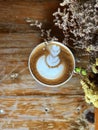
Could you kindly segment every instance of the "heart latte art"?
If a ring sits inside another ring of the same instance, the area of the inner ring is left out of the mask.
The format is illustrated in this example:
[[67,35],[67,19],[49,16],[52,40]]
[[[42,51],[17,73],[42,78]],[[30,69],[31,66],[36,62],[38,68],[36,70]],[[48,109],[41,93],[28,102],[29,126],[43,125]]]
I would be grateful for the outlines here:
[[46,45],[47,44],[43,43],[39,44],[32,52],[29,58],[29,68],[32,75],[35,79],[36,80],[40,83],[42,83],[47,86],[56,86],[61,84],[67,81],[72,74],[74,69],[75,64],[74,62],[74,58],[71,52],[68,48],[61,44],[58,44],[58,42],[51,42]]

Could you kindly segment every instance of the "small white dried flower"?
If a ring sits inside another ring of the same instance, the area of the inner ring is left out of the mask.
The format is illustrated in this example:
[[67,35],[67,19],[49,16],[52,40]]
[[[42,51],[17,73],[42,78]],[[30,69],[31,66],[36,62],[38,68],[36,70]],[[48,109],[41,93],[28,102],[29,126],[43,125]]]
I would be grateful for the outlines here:
[[28,23],[32,22],[32,19],[28,18],[26,18],[26,22]]
[[41,29],[42,25],[42,23],[40,23],[36,26]]
[[19,75],[18,73],[13,73],[9,76],[13,79],[17,79]]
[[30,26],[35,26],[35,24],[34,23],[30,23]]
[[64,6],[71,3],[73,1],[71,0],[64,0],[61,4],[60,2],[60,6]]

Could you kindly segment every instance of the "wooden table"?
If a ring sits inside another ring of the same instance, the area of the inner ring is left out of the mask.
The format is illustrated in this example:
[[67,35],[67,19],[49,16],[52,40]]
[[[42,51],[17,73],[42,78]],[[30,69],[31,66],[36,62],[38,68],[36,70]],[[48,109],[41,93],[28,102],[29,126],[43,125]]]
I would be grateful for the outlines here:
[[[80,120],[79,119],[84,117],[84,112],[92,107],[85,102],[84,97],[84,93],[82,89],[80,84],[78,75],[75,74],[69,82],[61,87],[55,88],[44,87],[38,84],[32,77],[29,72],[28,67],[28,58],[30,53],[34,47],[42,41],[40,37],[40,32],[36,28],[32,28],[26,23],[25,19],[29,17],[33,19],[38,20],[42,22],[45,28],[53,27],[52,19],[53,21],[52,13],[57,10],[60,0],[22,0],[24,1],[17,0],[11,1],[13,0],[0,0],[0,130],[68,130],[69,128],[73,130],[72,126],[78,126],[78,129],[80,129],[79,124],[75,123]],[[86,122],[86,124],[89,128],[94,126],[93,124]],[[98,115],[96,113],[96,121],[97,121]],[[95,113],[98,111],[96,108]],[[86,63],[84,60],[84,64]],[[98,129],[96,126],[96,130]],[[81,122],[80,125],[81,127]]]

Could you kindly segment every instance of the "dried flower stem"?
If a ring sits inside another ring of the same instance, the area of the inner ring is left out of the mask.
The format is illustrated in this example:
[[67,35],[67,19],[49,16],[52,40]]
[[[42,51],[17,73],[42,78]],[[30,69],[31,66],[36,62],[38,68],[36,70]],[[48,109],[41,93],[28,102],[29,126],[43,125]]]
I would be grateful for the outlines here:
[[41,37],[42,37],[44,41],[48,43],[48,41],[52,41],[53,40],[57,41],[58,40],[55,36],[51,37],[51,29],[47,30],[43,29],[42,26],[43,24],[37,20],[33,20],[29,18],[27,18],[26,21],[31,27],[35,27],[34,26],[38,28],[39,29],[41,33]]

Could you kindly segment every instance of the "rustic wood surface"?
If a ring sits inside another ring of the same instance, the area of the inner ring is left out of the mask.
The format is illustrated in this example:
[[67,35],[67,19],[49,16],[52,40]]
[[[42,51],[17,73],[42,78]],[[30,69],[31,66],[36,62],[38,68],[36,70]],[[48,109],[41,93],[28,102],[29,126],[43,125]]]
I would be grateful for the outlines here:
[[[33,48],[42,41],[39,30],[31,28],[26,22],[25,19],[29,17],[33,19],[38,20],[42,22],[45,28],[53,27],[52,18],[53,20],[52,14],[59,6],[60,0],[22,0],[24,1],[16,0],[0,0],[0,130],[58,130],[68,130],[72,124],[74,122],[78,120],[78,118],[83,116],[83,112],[91,107],[90,105],[86,104],[84,98],[84,94],[80,84],[78,75],[74,74],[71,80],[66,84],[61,87],[55,88],[51,88],[39,85],[32,77],[29,72],[28,67],[28,58]],[[86,64],[85,59],[81,63]],[[88,123],[91,128],[92,124]]]

